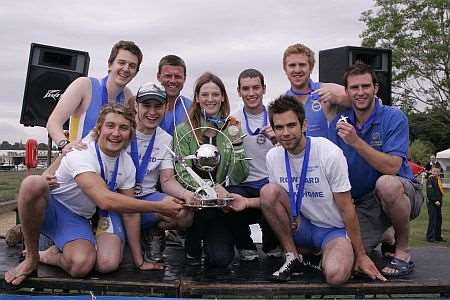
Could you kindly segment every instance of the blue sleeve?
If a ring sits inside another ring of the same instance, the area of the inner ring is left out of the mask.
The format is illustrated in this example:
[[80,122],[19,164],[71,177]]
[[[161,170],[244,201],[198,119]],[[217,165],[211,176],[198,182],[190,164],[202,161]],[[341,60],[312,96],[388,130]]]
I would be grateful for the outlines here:
[[384,137],[383,136],[384,142],[383,141],[382,151],[385,153],[402,157],[402,158],[406,159],[408,154],[409,140],[409,130],[408,121],[404,113],[396,109],[390,110],[385,119],[383,123]]

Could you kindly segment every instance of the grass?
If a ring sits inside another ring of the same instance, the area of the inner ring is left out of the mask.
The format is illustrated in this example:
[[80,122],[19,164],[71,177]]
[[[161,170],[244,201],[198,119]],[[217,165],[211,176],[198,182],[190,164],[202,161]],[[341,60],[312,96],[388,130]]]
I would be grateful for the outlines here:
[[[444,197],[442,212],[442,217],[443,221],[442,228],[442,232],[443,238],[448,241],[444,243],[431,243],[427,242],[425,236],[428,224],[428,214],[426,204],[425,202],[423,206],[419,217],[412,221],[410,228],[410,246],[424,246],[437,245],[450,247],[450,190],[446,190]],[[26,175],[26,171],[15,171],[11,172],[0,172],[0,201],[6,201],[15,199],[20,183]],[[38,169],[33,169],[31,174],[39,174],[44,170]]]
[[450,189],[445,191],[442,209],[442,237],[448,242],[438,243],[431,243],[426,241],[426,232],[428,224],[428,212],[427,207],[425,201],[424,203],[419,217],[412,221],[410,228],[410,246],[424,246],[437,245],[450,247]]
[[[21,181],[27,176],[27,171],[0,171],[0,202],[5,201],[14,200],[18,191]],[[38,174],[42,173],[43,169],[32,169],[32,174]]]

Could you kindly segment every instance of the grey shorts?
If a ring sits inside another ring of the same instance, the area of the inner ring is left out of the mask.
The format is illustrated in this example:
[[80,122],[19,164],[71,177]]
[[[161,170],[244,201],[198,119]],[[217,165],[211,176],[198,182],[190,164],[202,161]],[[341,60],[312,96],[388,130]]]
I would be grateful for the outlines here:
[[[384,212],[379,199],[374,191],[373,191],[359,198],[354,200],[360,225],[361,235],[365,248],[368,253],[379,244],[385,231],[391,226],[391,222]],[[402,183],[405,193],[409,199],[411,205],[410,220],[414,219],[419,215],[421,207],[423,203],[422,185],[419,183],[413,182],[405,178],[397,177]]]

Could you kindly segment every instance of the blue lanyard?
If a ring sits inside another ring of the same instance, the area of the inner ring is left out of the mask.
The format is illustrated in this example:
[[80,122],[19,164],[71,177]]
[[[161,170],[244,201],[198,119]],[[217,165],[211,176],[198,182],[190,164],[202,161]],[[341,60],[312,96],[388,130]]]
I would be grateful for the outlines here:
[[[102,106],[106,105],[108,102],[108,94],[106,85],[108,77],[109,76],[107,76],[102,79]],[[117,103],[122,103],[124,98],[124,96],[123,91],[117,95],[116,100]]]
[[116,181],[118,172],[119,165],[119,161],[120,153],[116,160],[114,170],[110,181],[108,182],[105,175],[104,167],[100,153],[99,147],[97,143],[96,142],[95,147],[97,156],[100,167],[102,179],[107,183],[108,187],[109,190],[114,192],[115,190]]
[[252,135],[250,136],[258,135],[261,131],[263,129],[268,125],[267,115],[268,115],[267,111],[264,106],[264,110],[263,123],[262,127],[260,128],[255,129],[255,131],[252,131],[249,125],[247,113],[246,114],[245,108],[243,108],[243,112],[246,124],[246,127],[248,134]]
[[149,163],[154,145],[156,134],[156,129],[148,145],[140,164],[139,163],[139,158],[137,142],[136,138],[133,139],[131,143],[131,150],[130,154],[134,163],[136,170],[136,181],[137,185],[142,183]]
[[289,151],[285,150],[285,164],[287,175],[289,191],[290,204],[292,212],[292,216],[295,218],[299,215],[301,207],[302,199],[303,197],[307,170],[309,161],[310,147],[311,142],[309,137],[306,137],[306,144],[302,166],[301,173],[298,190],[296,196],[293,187],[293,180],[292,178],[288,152]]
[[309,97],[313,100],[319,100],[320,98],[320,96],[316,94],[312,94],[312,93],[315,89],[317,83],[316,84],[311,80],[309,80],[308,83],[308,87],[309,91],[305,93],[303,92],[297,92],[292,89],[292,86],[289,91],[292,95],[299,96],[304,96],[309,95]]

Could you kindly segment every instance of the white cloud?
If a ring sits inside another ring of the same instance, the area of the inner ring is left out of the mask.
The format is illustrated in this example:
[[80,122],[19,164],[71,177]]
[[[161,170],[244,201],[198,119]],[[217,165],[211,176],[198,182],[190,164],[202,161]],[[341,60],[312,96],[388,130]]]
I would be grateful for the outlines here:
[[[241,70],[250,67],[258,68],[265,74],[268,88],[266,98],[271,99],[287,89],[287,83],[281,67],[282,52],[290,43],[303,42],[315,51],[347,45],[360,45],[359,35],[363,29],[363,24],[358,21],[362,11],[369,9],[373,6],[373,0],[304,0],[300,1],[286,0],[251,1],[195,0],[118,1],[96,0],[63,1],[57,0],[27,1],[3,0],[0,4],[0,38],[3,42],[0,60],[3,70],[0,75],[2,84],[0,140],[14,141],[24,139],[31,134],[43,142],[47,141],[45,128],[29,129],[19,124],[30,46],[32,42],[86,51],[90,54],[90,76],[103,76],[106,71],[107,59],[112,44],[121,39],[134,40],[144,52],[144,61],[140,72],[130,85],[134,91],[142,83],[155,80],[157,64],[162,56],[171,53],[177,54],[184,58],[188,66],[188,80],[185,86],[185,94],[191,96],[193,83],[198,76],[205,71],[212,71],[221,77],[225,83],[233,106],[239,101],[235,92],[237,76]],[[317,80],[317,69],[313,75]]]

